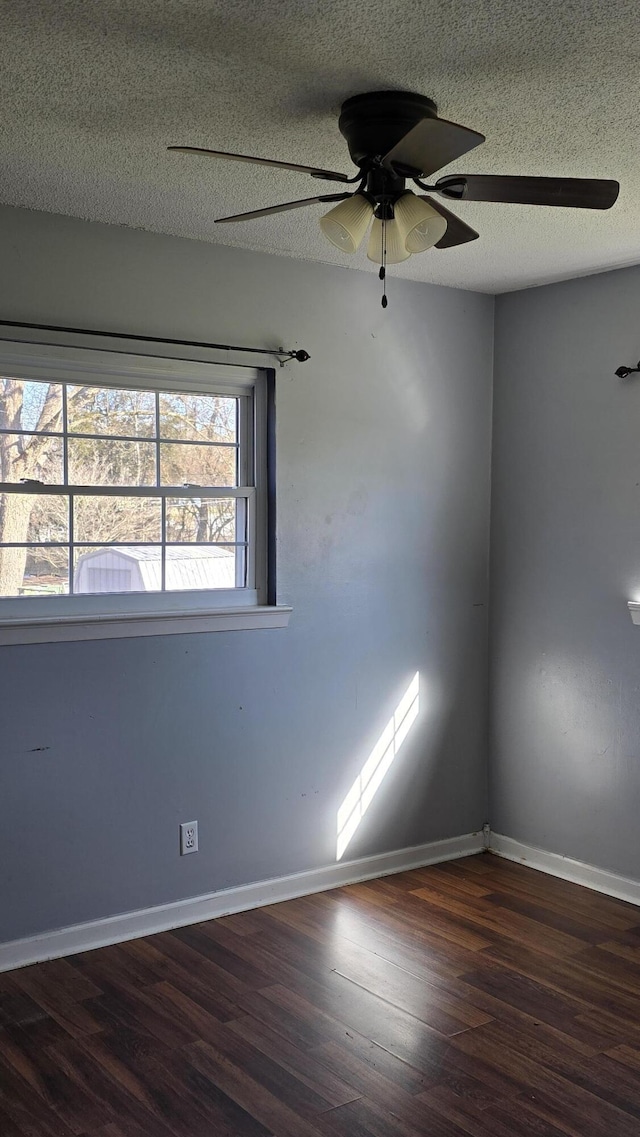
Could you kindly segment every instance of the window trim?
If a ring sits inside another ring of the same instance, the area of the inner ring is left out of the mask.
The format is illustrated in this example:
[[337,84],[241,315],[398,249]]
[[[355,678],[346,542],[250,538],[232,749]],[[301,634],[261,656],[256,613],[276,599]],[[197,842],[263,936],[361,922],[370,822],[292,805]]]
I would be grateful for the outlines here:
[[[80,347],[71,335],[61,344],[0,342],[0,372],[20,378],[75,383],[80,373],[98,385],[235,396],[252,395],[253,413],[246,416],[253,467],[253,484],[252,488],[250,512],[254,515],[253,572],[254,588],[199,591],[32,597],[0,597],[0,645],[185,633],[189,632],[287,626],[291,608],[275,604],[275,545],[274,392],[275,372],[270,368],[221,363],[217,360],[195,360],[128,351],[125,340],[122,348]],[[165,493],[170,487],[146,487]]]

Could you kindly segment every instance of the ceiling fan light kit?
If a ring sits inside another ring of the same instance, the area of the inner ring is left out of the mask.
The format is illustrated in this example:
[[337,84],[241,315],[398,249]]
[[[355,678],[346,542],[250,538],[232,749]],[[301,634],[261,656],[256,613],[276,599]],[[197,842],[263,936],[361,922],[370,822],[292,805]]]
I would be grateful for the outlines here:
[[360,192],[356,192],[346,200],[342,201],[320,219],[320,227],[325,237],[337,248],[346,253],[355,253],[363,240],[374,214],[374,207],[368,198]]
[[[384,279],[386,264],[398,263],[431,248],[446,249],[475,240],[480,234],[432,198],[433,194],[455,201],[477,201],[608,210],[616,202],[620,186],[616,180],[604,179],[448,174],[429,185],[422,181],[485,141],[483,134],[439,117],[433,100],[412,92],[382,91],[353,96],[343,104],[338,124],[358,172],[354,176],[314,167],[187,146],[168,147],[173,150],[294,171],[322,180],[355,186],[355,190],[317,196],[217,219],[217,223],[239,222],[323,202],[339,202],[319,221],[323,234],[338,250],[351,254],[358,249],[373,219],[367,257],[382,266],[380,276]],[[429,196],[417,196],[405,185],[409,179]]]
[[334,207],[320,219],[320,227],[326,239],[342,252],[353,254],[357,251],[373,218],[373,223],[367,253],[368,258],[378,264],[383,264],[384,236],[386,240],[386,264],[399,263],[407,259],[410,255],[426,251],[442,239],[447,229],[447,220],[423,199],[415,196],[411,191],[405,191],[393,205],[389,203],[385,216],[374,215],[375,201],[362,191],[358,191]]
[[407,250],[410,254],[417,254],[428,250],[436,245],[445,235],[447,228],[447,220],[433,208],[428,202],[409,191],[401,196],[396,203],[394,209],[394,216],[404,235],[404,243]]
[[406,249],[401,228],[395,219],[381,219],[376,217],[373,221],[367,249],[367,258],[377,264],[383,266],[397,264],[407,260],[411,254]]

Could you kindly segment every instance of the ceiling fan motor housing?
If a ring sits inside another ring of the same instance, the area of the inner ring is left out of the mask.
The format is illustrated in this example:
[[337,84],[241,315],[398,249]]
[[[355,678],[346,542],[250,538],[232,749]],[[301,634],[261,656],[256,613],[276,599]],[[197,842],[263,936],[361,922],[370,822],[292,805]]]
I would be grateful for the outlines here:
[[346,140],[353,163],[365,170],[378,157],[385,155],[423,118],[437,118],[437,108],[435,103],[427,97],[409,92],[396,91],[369,92],[350,98],[342,105],[338,128]]

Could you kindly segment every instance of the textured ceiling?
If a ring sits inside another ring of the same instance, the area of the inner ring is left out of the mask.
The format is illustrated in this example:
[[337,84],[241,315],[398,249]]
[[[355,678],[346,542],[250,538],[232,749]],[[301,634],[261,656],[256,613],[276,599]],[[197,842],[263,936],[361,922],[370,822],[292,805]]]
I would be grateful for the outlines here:
[[353,258],[340,253],[321,237],[317,223],[322,205],[236,226],[213,226],[214,217],[332,190],[303,175],[166,153],[167,144],[206,146],[353,172],[337,123],[340,104],[348,96],[368,90],[402,88],[435,98],[442,115],[485,133],[488,142],[446,171],[616,177],[622,184],[618,203],[608,212],[465,203],[454,207],[482,235],[474,244],[416,256],[391,271],[402,277],[495,292],[640,261],[640,82],[640,4],[618,0],[244,0],[3,0],[0,45],[0,199],[5,203],[363,269],[372,268],[362,250]]

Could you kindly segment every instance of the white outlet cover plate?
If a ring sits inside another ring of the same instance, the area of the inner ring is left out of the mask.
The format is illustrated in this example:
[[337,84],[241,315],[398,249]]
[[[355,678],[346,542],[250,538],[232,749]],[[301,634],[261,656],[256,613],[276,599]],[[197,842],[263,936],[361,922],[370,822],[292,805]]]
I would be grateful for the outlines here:
[[198,821],[193,821],[180,824],[180,849],[181,855],[198,852]]

